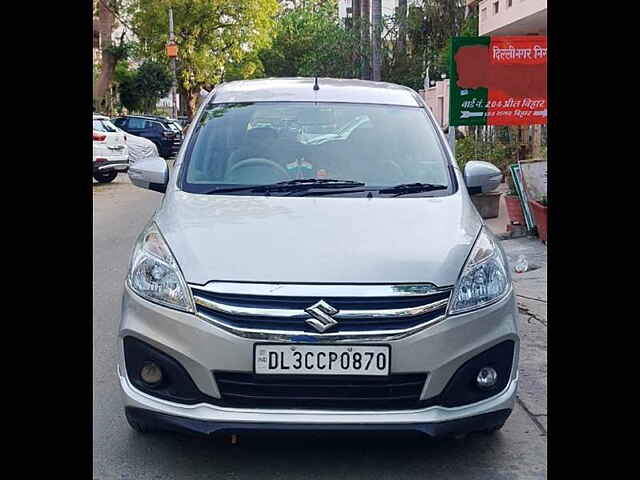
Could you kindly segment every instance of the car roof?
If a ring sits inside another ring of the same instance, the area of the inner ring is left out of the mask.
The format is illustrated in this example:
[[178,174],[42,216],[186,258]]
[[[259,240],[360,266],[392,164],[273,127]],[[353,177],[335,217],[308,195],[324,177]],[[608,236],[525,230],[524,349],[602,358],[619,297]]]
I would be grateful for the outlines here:
[[127,115],[123,117],[120,118],[139,118],[148,120],[163,121],[168,121],[168,119],[164,117],[155,116],[141,115]]
[[274,101],[319,102],[338,102],[379,104],[423,107],[424,103],[417,93],[410,88],[391,83],[349,79],[318,78],[318,91],[313,89],[315,78],[294,77],[296,78],[273,78],[235,81],[218,85],[211,94],[210,98],[212,103],[233,103]]
[[110,118],[106,116],[102,115],[98,115],[94,114],[93,116],[93,120],[110,120]]

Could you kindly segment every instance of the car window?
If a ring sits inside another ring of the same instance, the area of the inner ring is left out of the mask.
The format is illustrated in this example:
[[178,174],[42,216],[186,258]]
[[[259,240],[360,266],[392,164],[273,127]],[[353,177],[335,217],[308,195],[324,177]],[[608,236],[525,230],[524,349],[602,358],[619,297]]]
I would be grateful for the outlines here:
[[445,155],[434,126],[423,109],[415,107],[337,103],[260,102],[237,104],[212,104],[207,107],[200,120],[183,164],[184,174],[184,189],[193,192],[206,192],[219,185],[259,185],[300,178],[332,178],[365,182],[367,186],[385,187],[405,183],[430,183],[449,186],[451,182]]
[[96,131],[104,132],[106,131],[100,120],[93,120],[93,130]]
[[145,129],[150,129],[156,131],[160,131],[164,130],[164,128],[160,122],[152,121],[146,121],[145,124]]
[[106,120],[102,120],[94,119],[93,122],[93,130],[95,131],[106,132],[116,132],[119,130],[110,121]]
[[147,122],[143,119],[137,118],[129,118],[128,121],[128,128],[135,129],[144,129],[145,127],[145,122]]

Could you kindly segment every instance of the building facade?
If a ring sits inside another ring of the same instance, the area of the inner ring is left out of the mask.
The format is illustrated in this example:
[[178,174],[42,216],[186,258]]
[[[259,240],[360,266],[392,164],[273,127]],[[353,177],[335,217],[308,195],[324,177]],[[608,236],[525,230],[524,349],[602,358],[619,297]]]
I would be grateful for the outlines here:
[[481,0],[477,2],[466,2],[470,4],[477,3],[479,18],[479,36],[487,36],[528,35],[547,35],[547,0]]
[[426,103],[434,115],[439,126],[444,129],[448,128],[449,122],[449,90],[450,86],[449,79],[445,79],[434,83],[436,84],[424,90],[420,90],[420,93],[423,97]]
[[[339,17],[342,19],[348,18],[352,18],[352,6],[353,0],[339,0],[338,9],[339,7]],[[382,17],[395,15],[395,10],[398,5],[398,0],[382,0]],[[416,0],[408,0],[408,4],[412,4]]]

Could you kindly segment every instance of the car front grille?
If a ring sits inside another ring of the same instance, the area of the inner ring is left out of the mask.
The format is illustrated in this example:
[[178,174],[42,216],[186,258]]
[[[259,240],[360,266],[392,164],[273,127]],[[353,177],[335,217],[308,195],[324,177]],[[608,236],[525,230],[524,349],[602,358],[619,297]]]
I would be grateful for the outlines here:
[[221,405],[235,408],[347,410],[403,410],[427,407],[428,403],[419,399],[427,377],[426,373],[393,374],[387,377],[339,376],[259,375],[247,373],[216,371],[214,376],[222,398]]
[[318,330],[306,322],[313,317],[304,310],[322,300],[338,311],[334,317],[337,322],[327,333],[338,333],[379,332],[405,330],[437,320],[445,315],[451,288],[435,289],[427,295],[387,296],[383,297],[323,296],[297,296],[251,295],[215,292],[191,285],[196,305],[197,311],[201,316],[235,329],[248,329],[267,332],[271,331],[318,334]]

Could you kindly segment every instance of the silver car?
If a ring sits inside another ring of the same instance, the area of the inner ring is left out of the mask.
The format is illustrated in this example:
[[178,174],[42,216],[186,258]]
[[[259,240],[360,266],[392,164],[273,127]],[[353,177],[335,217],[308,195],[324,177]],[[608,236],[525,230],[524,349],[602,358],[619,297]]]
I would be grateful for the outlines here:
[[[161,157],[140,160],[128,170],[134,185],[165,193],[162,203],[136,242],[124,288],[117,368],[128,422],[136,431],[171,430],[206,434],[261,429],[304,430],[416,430],[434,436],[458,435],[473,431],[493,432],[501,428],[512,411],[517,389],[519,340],[516,325],[516,305],[505,254],[496,237],[486,228],[468,193],[493,190],[501,178],[499,170],[483,162],[468,162],[462,173],[430,111],[414,90],[393,84],[352,80],[292,78],[232,82],[218,86],[201,105],[171,171]],[[301,132],[315,123],[313,130],[327,133],[327,142],[301,142]],[[354,123],[360,123],[346,135],[331,135]]]

